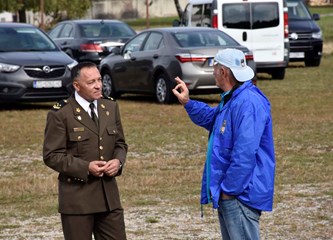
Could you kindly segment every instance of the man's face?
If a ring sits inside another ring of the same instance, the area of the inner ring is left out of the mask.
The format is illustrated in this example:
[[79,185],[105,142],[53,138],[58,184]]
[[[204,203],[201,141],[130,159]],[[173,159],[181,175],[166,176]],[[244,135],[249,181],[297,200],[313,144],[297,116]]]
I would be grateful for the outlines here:
[[215,78],[216,85],[223,90],[223,70],[221,65],[220,64],[216,64],[215,66],[214,64],[214,70],[213,74]]
[[214,70],[213,74],[215,78],[216,85],[221,89],[224,91],[228,91],[231,90],[234,84],[233,83],[231,80],[230,74],[230,70],[226,67],[219,64],[215,64],[217,65],[214,65]]
[[85,67],[87,68],[81,68],[79,77],[75,80],[73,84],[75,89],[78,93],[79,95],[85,99],[90,102],[97,99],[101,98],[102,94],[102,85],[101,76],[97,68],[95,67]]

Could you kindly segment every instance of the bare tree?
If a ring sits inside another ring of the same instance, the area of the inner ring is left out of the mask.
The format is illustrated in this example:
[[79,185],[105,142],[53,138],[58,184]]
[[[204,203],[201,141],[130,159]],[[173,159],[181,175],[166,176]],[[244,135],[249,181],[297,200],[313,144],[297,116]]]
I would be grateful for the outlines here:
[[179,0],[174,0],[174,1],[178,15],[180,19],[181,19],[181,18],[183,14],[183,10],[180,5],[179,2]]

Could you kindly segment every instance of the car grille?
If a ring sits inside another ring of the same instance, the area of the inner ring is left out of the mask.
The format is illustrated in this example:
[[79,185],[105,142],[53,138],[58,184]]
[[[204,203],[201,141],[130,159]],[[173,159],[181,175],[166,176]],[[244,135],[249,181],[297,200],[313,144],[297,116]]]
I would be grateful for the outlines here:
[[48,66],[42,65],[44,66],[26,66],[25,65],[24,70],[28,76],[35,78],[42,78],[46,79],[51,78],[58,78],[64,75],[66,70],[66,67],[62,65],[56,66]]
[[[312,38],[312,33],[303,33],[301,34],[297,34],[297,40],[301,40],[310,39]],[[289,34],[289,39],[292,41],[296,40],[291,37],[293,35],[291,34]]]

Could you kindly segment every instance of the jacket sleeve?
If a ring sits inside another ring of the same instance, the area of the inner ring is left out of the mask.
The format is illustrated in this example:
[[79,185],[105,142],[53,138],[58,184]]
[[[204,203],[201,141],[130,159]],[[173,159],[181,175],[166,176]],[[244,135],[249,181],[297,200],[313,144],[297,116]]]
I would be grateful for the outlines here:
[[67,140],[66,123],[60,112],[54,111],[52,110],[48,113],[44,135],[43,154],[43,158],[44,162],[47,166],[60,173],[87,181],[88,176],[89,162],[83,160],[75,157],[73,155],[66,152],[67,148],[66,146]]
[[184,106],[189,116],[193,123],[206,129],[210,131],[213,125],[214,124],[217,107],[211,107],[208,105],[202,102],[193,100],[191,100]]
[[[117,103],[116,105],[116,120],[117,132],[115,145],[114,156],[112,156],[116,159],[119,159],[122,165],[124,166],[126,159],[127,152],[128,146],[125,141],[125,138],[123,129],[121,121],[120,113],[119,108]],[[121,168],[119,172],[119,176],[121,174],[122,168]]]
[[226,176],[222,182],[221,186],[224,193],[231,195],[240,195],[248,187],[253,175],[257,162],[256,156],[259,148],[261,138],[268,119],[267,113],[262,106],[255,106],[255,103],[247,102],[243,102],[236,111],[232,111],[232,121],[233,143],[229,167],[227,170]]

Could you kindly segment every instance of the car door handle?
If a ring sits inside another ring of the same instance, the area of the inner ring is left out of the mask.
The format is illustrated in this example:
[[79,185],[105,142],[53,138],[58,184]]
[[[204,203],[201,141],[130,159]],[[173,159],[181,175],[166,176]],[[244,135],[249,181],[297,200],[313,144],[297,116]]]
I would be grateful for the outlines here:
[[158,54],[154,54],[153,57],[155,59],[159,57],[159,55]]
[[243,32],[242,36],[242,40],[245,41],[247,41],[247,33],[245,32]]
[[131,61],[135,61],[136,59],[136,57],[131,57],[130,59]]
[[67,43],[67,41],[63,42],[62,41],[61,45],[66,45]]

